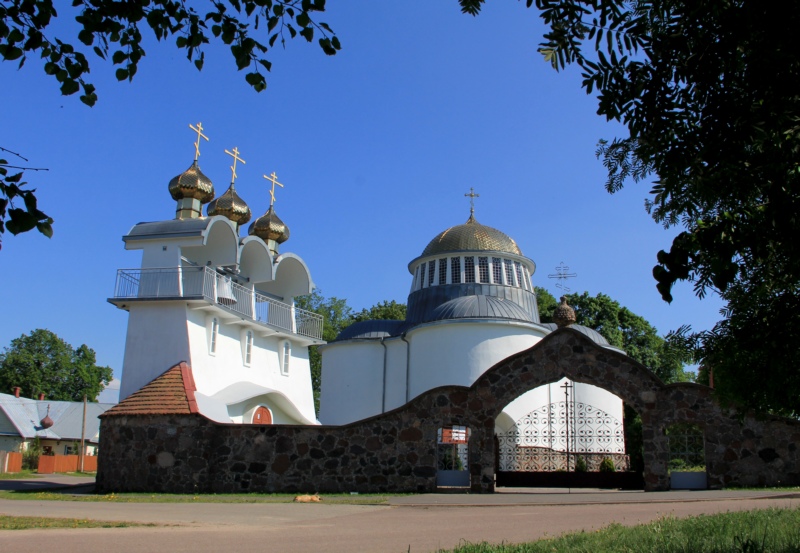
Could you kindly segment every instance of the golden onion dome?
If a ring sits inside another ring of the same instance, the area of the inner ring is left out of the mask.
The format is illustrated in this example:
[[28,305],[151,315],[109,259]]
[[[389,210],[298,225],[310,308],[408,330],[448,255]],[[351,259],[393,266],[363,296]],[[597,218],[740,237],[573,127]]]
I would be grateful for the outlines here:
[[278,244],[282,244],[290,238],[290,232],[288,226],[278,217],[271,205],[267,212],[252,223],[248,230],[248,234],[257,236],[265,241],[272,240]]
[[421,257],[447,252],[464,251],[492,251],[509,253],[522,256],[521,252],[515,241],[504,233],[496,229],[481,224],[476,221],[472,213],[465,224],[454,226],[438,234],[426,247],[422,253]]
[[226,192],[209,203],[207,209],[208,216],[222,215],[237,224],[242,225],[248,222],[251,218],[251,211],[249,207],[240,196],[236,192],[233,182]]
[[186,198],[193,199],[197,199],[203,204],[208,202],[214,198],[214,190],[212,182],[207,176],[203,174],[195,160],[190,167],[184,172],[170,180],[168,188],[173,199],[177,201]]

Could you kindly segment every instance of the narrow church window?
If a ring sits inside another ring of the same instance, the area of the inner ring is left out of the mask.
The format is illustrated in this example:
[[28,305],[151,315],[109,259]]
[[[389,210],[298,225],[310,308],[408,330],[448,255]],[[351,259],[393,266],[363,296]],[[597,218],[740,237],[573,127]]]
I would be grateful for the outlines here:
[[434,281],[435,271],[435,262],[436,261],[432,260],[428,262],[428,286],[432,285]]
[[465,265],[464,269],[465,277],[465,282],[470,283],[475,283],[475,276],[474,257],[468,255],[465,259]]
[[502,273],[501,258],[492,258],[492,262],[493,284],[503,284],[502,279]]
[[420,275],[420,267],[418,266],[415,271],[413,284],[412,289],[412,290],[416,290],[420,288],[421,288]]
[[209,351],[212,355],[216,353],[216,349],[218,333],[219,324],[217,318],[213,318],[212,320],[210,340]]
[[252,331],[247,331],[245,335],[245,341],[244,364],[249,367],[251,363],[252,350],[253,340],[253,335]]
[[506,277],[506,284],[510,286],[515,286],[514,280],[514,276],[513,267],[512,261],[506,259],[504,261]]
[[489,276],[488,257],[478,257],[479,265],[479,278],[481,283],[489,283]]
[[425,286],[426,269],[426,264],[422,263],[420,267],[420,288],[421,288]]
[[451,267],[451,282],[456,284],[461,282],[461,257],[454,257],[450,259]]
[[438,267],[439,273],[438,284],[443,285],[447,283],[447,259],[439,259]]
[[284,341],[283,343],[281,365],[281,373],[284,375],[288,375],[289,371],[290,360],[291,354],[291,346],[289,341]]
[[522,267],[520,263],[519,262],[515,262],[516,273],[519,285],[519,287],[527,288],[524,284],[524,280],[522,272]]

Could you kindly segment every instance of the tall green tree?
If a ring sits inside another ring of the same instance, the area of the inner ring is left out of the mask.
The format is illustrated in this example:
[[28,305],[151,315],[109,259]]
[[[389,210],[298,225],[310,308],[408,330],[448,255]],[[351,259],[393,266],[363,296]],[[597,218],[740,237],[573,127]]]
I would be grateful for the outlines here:
[[358,322],[370,320],[405,320],[407,312],[407,305],[398,303],[394,300],[388,301],[385,300],[367,309],[363,309],[358,313],[351,315],[351,322]]
[[[693,282],[696,294],[718,293],[727,303],[722,319],[711,332],[687,334],[701,363],[712,367],[721,397],[758,410],[800,416],[800,372],[796,367],[796,338],[800,333],[800,216],[800,58],[797,54],[796,30],[800,24],[800,4],[736,0],[527,0],[527,7],[535,6],[548,29],[539,50],[557,70],[575,63],[581,70],[585,92],[598,95],[598,114],[623,124],[628,135],[600,143],[598,154],[609,172],[606,187],[612,194],[631,182],[651,182],[646,208],[658,224],[682,227],[669,248],[658,252],[653,274],[661,297],[672,302],[672,285],[681,280]],[[463,12],[477,14],[485,0],[459,0]]]
[[[691,380],[693,375],[684,370],[685,365],[693,360],[691,356],[682,345],[676,345],[659,335],[656,329],[647,320],[631,311],[606,295],[601,293],[593,297],[586,292],[582,294],[566,294],[567,302],[576,311],[576,323],[597,331],[612,345],[625,350],[629,357],[641,363],[667,383]],[[552,322],[552,316],[557,303],[554,297],[545,289],[536,287],[537,300],[539,304],[541,321],[547,323]]]
[[7,393],[14,387],[19,386],[24,394],[30,397],[43,393],[51,400],[81,401],[85,394],[90,401],[96,401],[98,395],[113,378],[112,368],[96,365],[95,351],[84,344],[76,349],[49,330],[38,329],[13,340],[0,357],[0,390]]

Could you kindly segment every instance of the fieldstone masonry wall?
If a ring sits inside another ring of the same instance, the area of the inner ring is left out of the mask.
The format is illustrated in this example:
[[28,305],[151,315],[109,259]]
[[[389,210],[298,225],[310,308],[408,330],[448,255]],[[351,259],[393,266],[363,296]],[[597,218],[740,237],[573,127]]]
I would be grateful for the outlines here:
[[625,356],[599,347],[581,334],[567,328],[556,331],[530,349],[498,363],[469,388],[453,386],[428,391],[398,410],[345,426],[266,426],[217,424],[199,415],[103,416],[101,426],[103,440],[96,485],[100,492],[122,491],[196,493],[277,492],[431,492],[435,490],[437,429],[455,424],[470,427],[469,464],[472,492],[494,491],[494,421],[504,406],[525,392],[563,377],[598,386],[616,394],[642,416],[646,490],[669,489],[667,466],[670,457],[665,429],[676,422],[693,422],[704,429],[708,480],[711,488],[732,485],[800,485],[800,422],[780,418],[758,419],[722,409],[713,399],[709,388],[694,384],[665,385],[648,370]]

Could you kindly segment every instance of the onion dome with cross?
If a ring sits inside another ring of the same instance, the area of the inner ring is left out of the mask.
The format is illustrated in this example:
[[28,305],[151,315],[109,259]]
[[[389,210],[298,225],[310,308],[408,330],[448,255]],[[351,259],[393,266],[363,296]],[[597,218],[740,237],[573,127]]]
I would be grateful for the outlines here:
[[212,200],[214,196],[214,190],[212,182],[200,169],[198,163],[200,152],[199,148],[201,139],[208,140],[207,136],[203,134],[203,125],[199,122],[197,126],[189,125],[191,129],[197,133],[197,139],[195,143],[195,157],[191,166],[184,172],[170,180],[168,188],[173,199],[177,201],[176,214],[176,219],[187,219],[198,218],[202,216],[202,205]]
[[248,230],[248,234],[256,236],[265,241],[274,255],[278,255],[278,246],[288,240],[290,236],[290,232],[288,226],[279,218],[274,209],[275,197],[275,186],[283,187],[284,185],[278,182],[276,173],[272,172],[270,176],[263,175],[263,177],[272,183],[270,194],[271,199],[269,208],[266,213],[254,221],[250,226]]
[[232,176],[231,184],[226,192],[208,204],[207,213],[209,216],[222,215],[238,225],[242,225],[248,222],[251,218],[251,210],[244,200],[236,193],[235,186],[237,160],[244,164],[246,163],[241,157],[240,159],[238,150],[235,146],[232,151],[226,150],[224,152],[233,157],[233,165],[231,166]]

